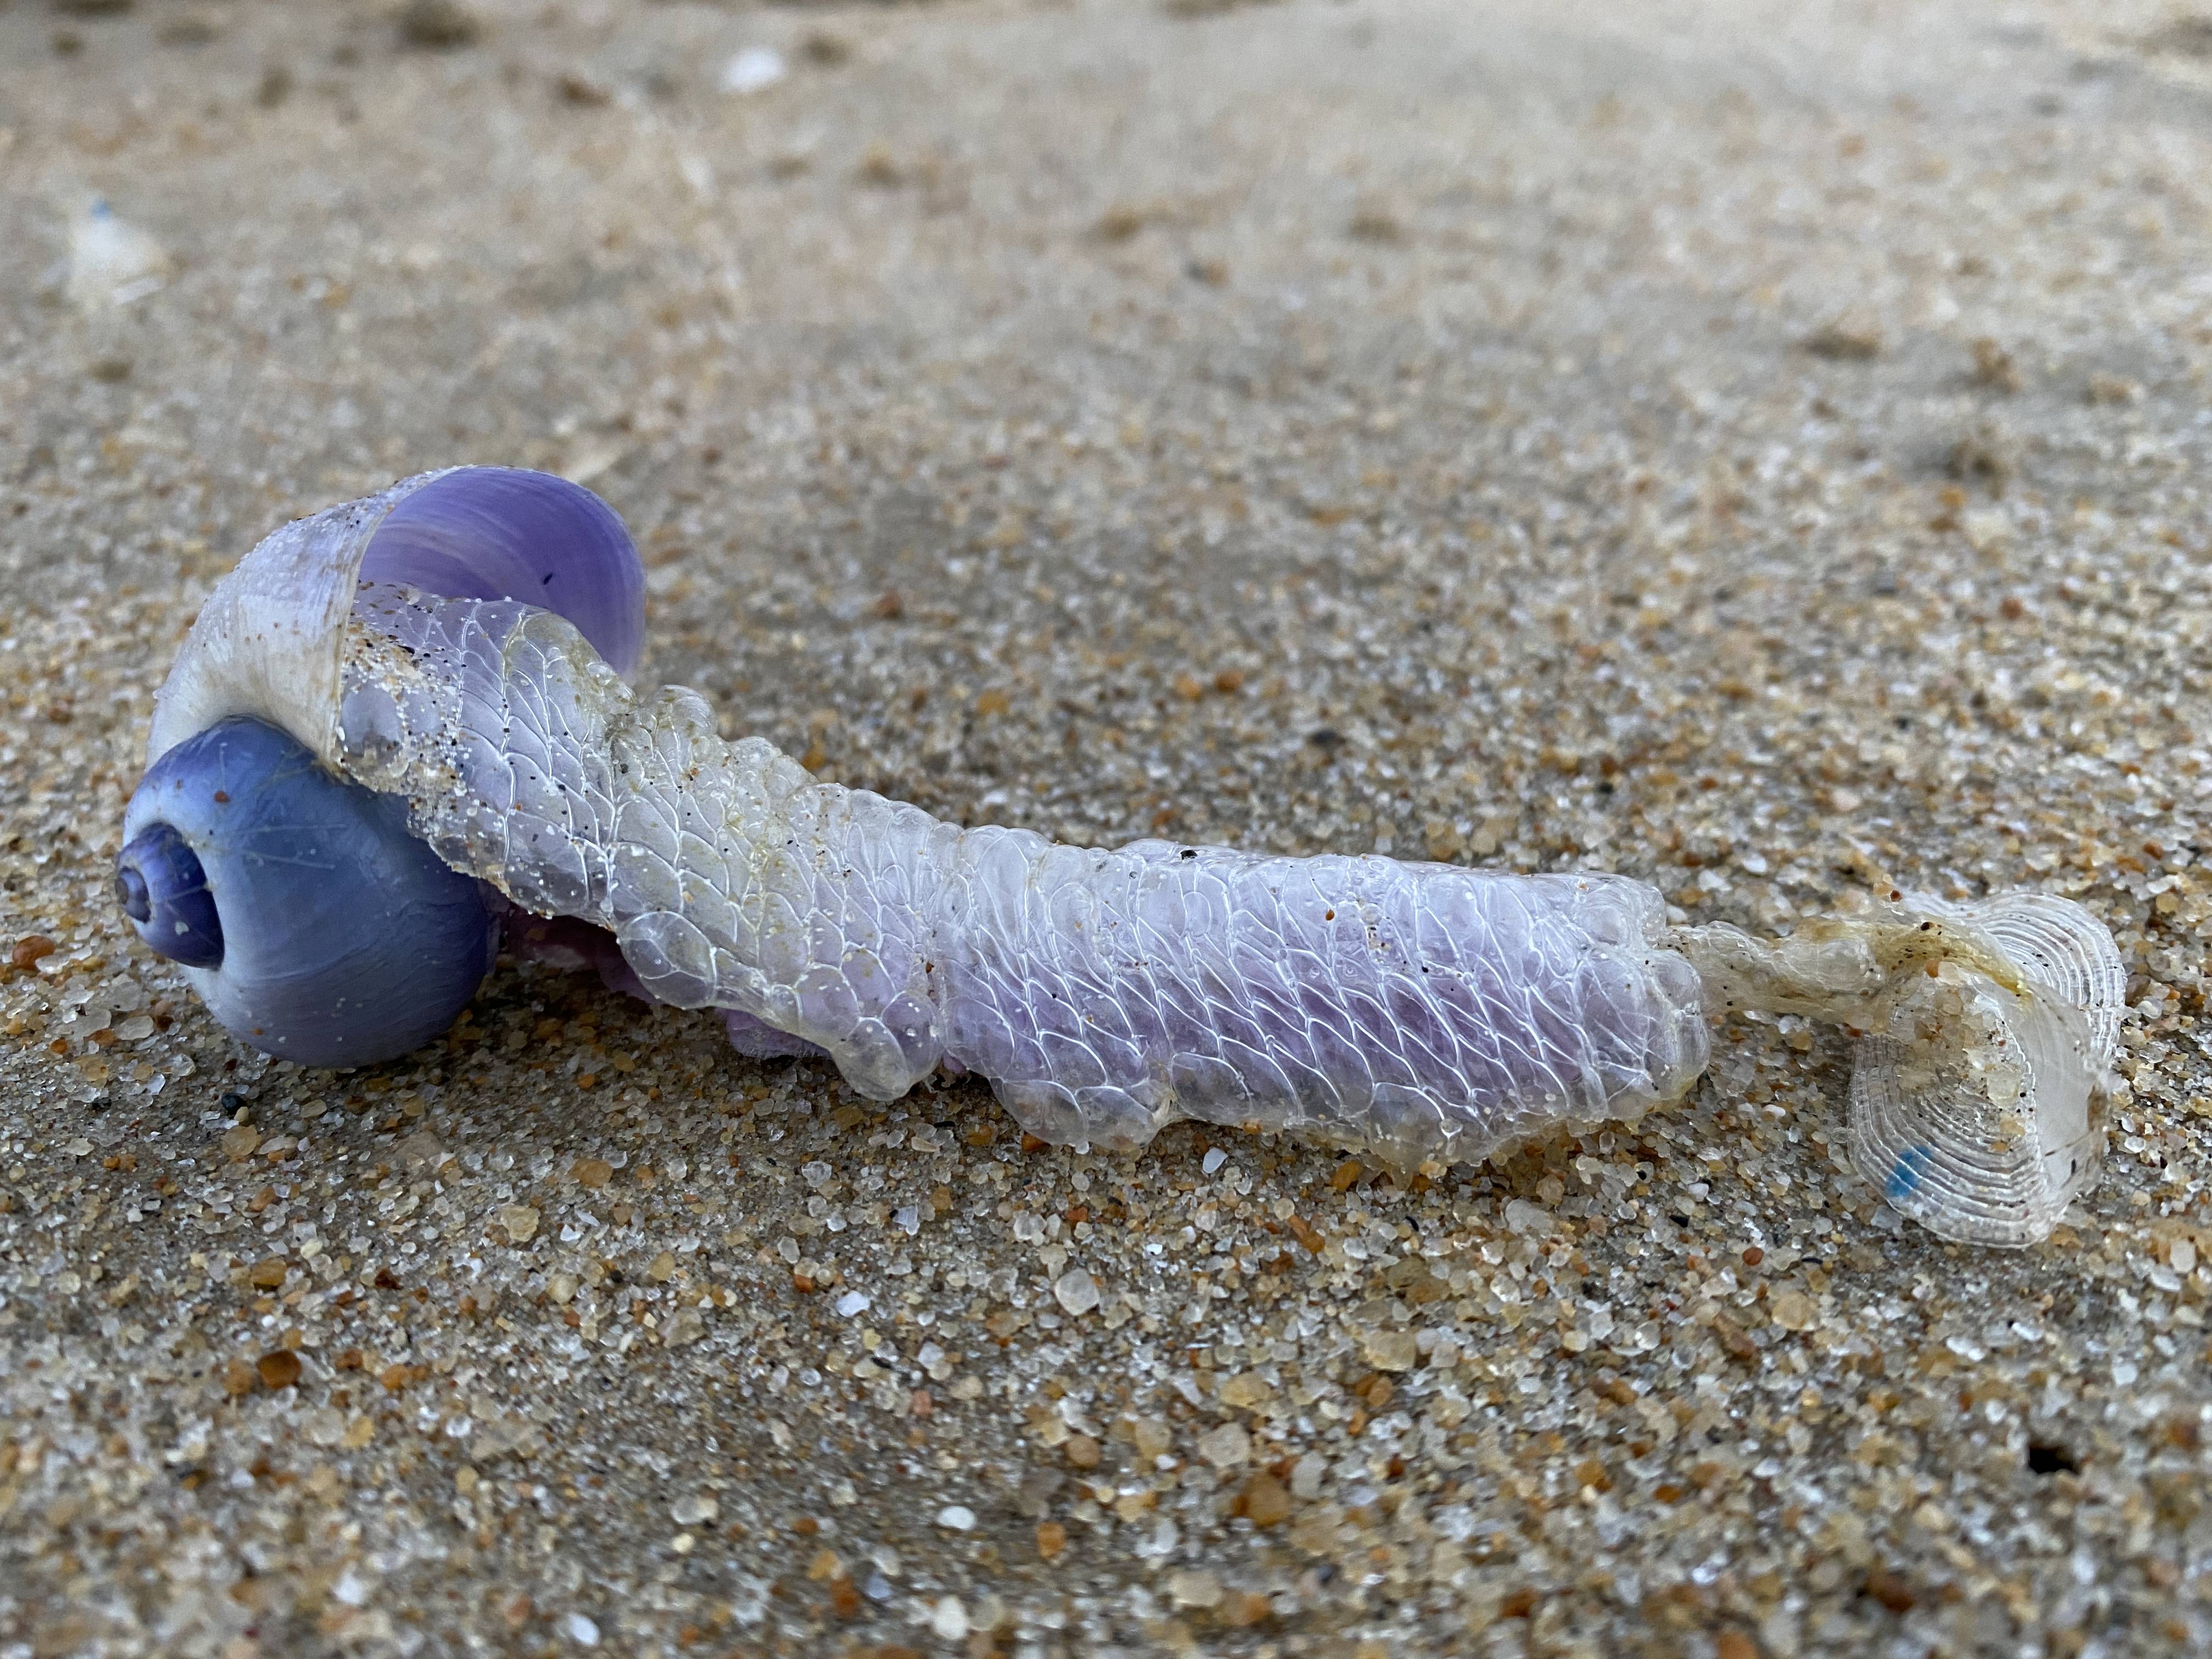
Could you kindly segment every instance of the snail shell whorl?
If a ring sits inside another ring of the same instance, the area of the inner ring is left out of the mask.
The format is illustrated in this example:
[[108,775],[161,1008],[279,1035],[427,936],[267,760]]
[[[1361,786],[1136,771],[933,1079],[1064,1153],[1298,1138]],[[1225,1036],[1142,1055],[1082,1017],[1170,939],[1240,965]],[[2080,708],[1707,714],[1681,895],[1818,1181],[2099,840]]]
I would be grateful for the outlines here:
[[224,954],[220,913],[209,890],[205,870],[187,841],[172,823],[156,821],[134,836],[118,854],[114,879],[118,901],[144,940],[159,953],[185,966],[210,969],[220,966]]
[[643,568],[626,528],[610,507],[588,489],[551,475],[507,468],[471,467],[441,474],[401,498],[373,534],[362,555],[359,579],[404,586],[449,599],[516,599],[566,617],[617,673],[629,679],[641,658],[644,635]]
[[[361,1065],[404,1053],[441,1032],[474,993],[495,957],[497,934],[477,882],[447,867],[407,830],[404,804],[336,777],[289,735],[248,717],[223,721],[171,750],[144,777],[129,807],[117,878],[133,922],[148,946],[184,965],[213,1014],[233,1034],[264,1050],[313,1066]],[[144,891],[143,918],[131,900]]]

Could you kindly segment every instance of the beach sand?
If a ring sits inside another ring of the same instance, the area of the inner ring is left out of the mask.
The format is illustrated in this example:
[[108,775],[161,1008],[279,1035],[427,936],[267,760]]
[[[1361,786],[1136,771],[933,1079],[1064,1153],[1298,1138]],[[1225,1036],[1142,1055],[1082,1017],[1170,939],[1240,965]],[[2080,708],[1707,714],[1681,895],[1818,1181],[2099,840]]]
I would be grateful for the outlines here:
[[[2160,4],[1459,3],[708,5],[68,4],[0,0],[0,1655],[1079,1655],[2136,1656],[2209,1649],[2206,943],[2212,924],[2207,368],[2212,347],[2212,19]],[[870,1104],[820,1065],[741,1060],[704,1016],[646,1011],[585,979],[506,966],[442,1045],[366,1073],[303,1073],[235,1044],[122,924],[106,873],[161,674],[214,579],[287,517],[460,460],[551,467],[590,483],[634,526],[651,572],[650,678],[684,683],[831,779],[1093,845],[1146,836],[1636,874],[1689,917],[1776,932],[1893,883],[1956,897],[2027,885],[2079,898],[2113,928],[2131,976],[2106,1176],[2046,1244],[2014,1254],[1947,1245],[1898,1217],[1847,1164],[1844,1039],[1794,1020],[1722,1028],[1708,1079],[1639,1123],[1405,1182],[1324,1150],[1182,1126],[1135,1158],[1037,1147],[971,1082]]]

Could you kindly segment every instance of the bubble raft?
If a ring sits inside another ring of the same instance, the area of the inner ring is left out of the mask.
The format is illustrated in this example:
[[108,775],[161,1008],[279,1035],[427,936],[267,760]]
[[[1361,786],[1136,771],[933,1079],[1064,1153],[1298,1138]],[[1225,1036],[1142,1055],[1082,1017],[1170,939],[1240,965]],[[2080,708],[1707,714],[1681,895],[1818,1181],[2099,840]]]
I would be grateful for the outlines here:
[[678,1006],[726,1009],[825,1051],[864,1097],[893,1099],[940,1066],[981,1073],[1028,1130],[1054,1143],[1133,1147],[1177,1119],[1318,1133],[1405,1163],[1477,1158],[1568,1122],[1615,1120],[1681,1093],[1705,1066],[1707,1041],[1697,975],[1667,944],[1663,904],[1648,886],[1601,873],[1528,877],[1370,856],[1285,859],[1149,840],[1113,851],[1068,848],[1019,829],[962,829],[878,795],[821,782],[763,739],[721,740],[703,703],[680,690],[635,697],[563,620],[514,602],[442,599],[364,582],[347,637],[336,758],[350,777],[410,802],[410,822],[442,860],[494,883],[519,905],[605,927],[650,994]]

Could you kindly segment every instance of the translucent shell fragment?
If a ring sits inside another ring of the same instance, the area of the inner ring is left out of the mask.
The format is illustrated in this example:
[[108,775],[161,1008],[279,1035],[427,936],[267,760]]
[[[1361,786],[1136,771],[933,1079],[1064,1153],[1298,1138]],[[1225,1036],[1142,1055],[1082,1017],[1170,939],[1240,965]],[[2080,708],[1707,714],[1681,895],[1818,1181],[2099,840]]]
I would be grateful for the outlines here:
[[1893,1003],[1887,1023],[1856,1042],[1849,1100],[1854,1164],[1898,1210],[1953,1241],[2003,1246],[2027,1245],[2046,1237],[2072,1200],[2094,1184],[2103,1159],[2105,1097],[2125,993],[2125,974],[2110,933],[2079,906],[2051,896],[2023,891],[1956,907],[1923,898],[1915,906],[1986,937],[2020,971],[2012,986],[1972,969],[1918,975]]
[[1813,921],[1787,940],[1765,944],[1727,925],[1682,932],[1715,1012],[1741,1009],[1806,1015],[1856,1030],[1850,1099],[1853,1164],[1896,1208],[1948,1240],[2003,1246],[2031,1244],[2047,1236],[2069,1204],[2094,1183],[2102,1159],[2104,1103],[2124,998],[2124,973],[2111,933],[2081,907],[2051,895],[2015,891],[1961,905],[1917,894],[1863,915]]

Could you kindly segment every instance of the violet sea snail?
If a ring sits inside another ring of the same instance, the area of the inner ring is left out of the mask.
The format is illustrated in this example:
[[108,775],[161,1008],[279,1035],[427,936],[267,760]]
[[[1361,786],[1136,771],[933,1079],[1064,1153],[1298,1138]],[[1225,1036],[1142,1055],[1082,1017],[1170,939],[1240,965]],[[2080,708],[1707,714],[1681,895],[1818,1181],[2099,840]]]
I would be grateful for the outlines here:
[[[442,1032],[476,992],[498,949],[497,893],[440,861],[408,829],[405,802],[347,781],[279,724],[244,713],[218,720],[155,757],[127,809],[115,889],[125,914],[149,947],[183,966],[220,1024],[255,1047],[316,1066],[361,1065],[402,1054]],[[451,598],[520,598],[565,616],[618,672],[633,672],[643,646],[643,568],[622,521],[591,491],[549,475],[503,468],[465,468],[441,474],[404,495],[375,526],[361,554],[362,580],[404,584]]]
[[948,825],[915,807],[818,781],[760,738],[725,742],[696,694],[629,689],[642,637],[642,572],[620,521],[588,491],[540,475],[475,467],[428,475],[283,528],[254,550],[208,599],[157,702],[146,778],[128,809],[118,893],[145,942],[182,963],[218,1019],[244,1040],[313,1065],[362,1064],[406,1051],[459,1012],[489,963],[500,918],[515,942],[670,1005],[717,1010],[746,1053],[822,1054],[865,1097],[894,1099],[935,1069],[979,1073],[1028,1130],[1055,1143],[1133,1148],[1178,1118],[1316,1135],[1402,1164],[1481,1159],[1539,1136],[1634,1116],[1690,1089],[1707,1063],[1710,1015],[1726,1010],[1809,1014],[1857,1030],[1850,1098],[1854,1164],[1899,1208],[1948,1238],[2006,1245],[2040,1239],[2096,1175],[2124,978],[2109,933],[2078,905],[2030,891],[1960,905],[1913,896],[1764,944],[1730,927],[1672,927],[1654,888],[1599,872],[1528,876],[1369,856],[1283,859],[1146,840],[1115,851],[1060,847],[1027,830]]

